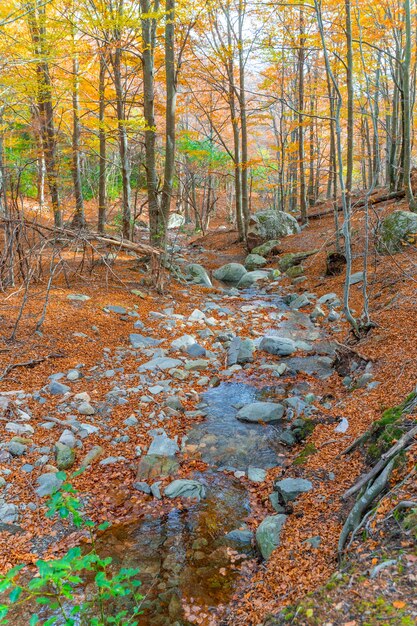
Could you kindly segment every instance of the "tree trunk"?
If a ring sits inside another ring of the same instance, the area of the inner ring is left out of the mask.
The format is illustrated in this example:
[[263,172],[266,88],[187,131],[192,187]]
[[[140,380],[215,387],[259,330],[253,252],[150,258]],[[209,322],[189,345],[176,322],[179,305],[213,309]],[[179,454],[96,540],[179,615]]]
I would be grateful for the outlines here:
[[307,224],[307,214],[306,191],[304,165],[304,133],[303,120],[304,98],[304,73],[305,51],[304,16],[302,5],[299,14],[299,39],[298,62],[298,149],[299,171],[300,193],[300,204],[301,224]]
[[[156,138],[154,104],[155,95],[154,78],[154,44],[156,21],[151,15],[151,10],[150,0],[140,0],[141,4],[142,18],[141,17],[142,28],[143,50],[142,55],[143,77],[144,107],[144,115],[146,127],[145,134],[145,160],[147,187],[147,193],[150,229],[150,240],[152,244],[159,246],[164,245],[166,225],[161,214],[158,195],[158,181],[156,167],[156,153],[155,148]],[[157,11],[156,5],[152,10]]]
[[62,215],[59,196],[56,154],[57,143],[54,122],[54,115],[52,99],[52,86],[48,62],[47,61],[45,15],[45,4],[39,4],[39,0],[34,0],[29,16],[29,24],[35,55],[39,61],[36,66],[37,92],[37,100],[41,135],[45,160],[46,176],[51,198],[55,227],[62,227]]
[[403,105],[404,127],[404,136],[403,140],[404,146],[404,185],[410,210],[417,213],[417,203],[414,197],[411,185],[411,139],[412,117],[412,110],[410,96],[410,79],[411,51],[412,42],[411,25],[411,5],[410,0],[404,0],[405,22],[405,35],[406,37],[404,55],[404,61],[402,66],[403,72]]
[[173,182],[175,170],[175,142],[176,98],[177,94],[175,54],[174,46],[175,42],[175,0],[166,0],[165,44],[166,93],[166,120],[165,149],[164,182],[162,191],[161,206],[161,224],[164,228],[162,235],[164,241],[166,236],[166,227],[168,220],[172,195]]
[[81,177],[80,156],[80,139],[81,133],[79,113],[79,61],[76,53],[74,53],[73,62],[73,91],[72,95],[73,115],[72,153],[72,172],[75,200],[75,211],[71,226],[74,228],[81,228],[85,227],[84,205]]
[[245,66],[244,51],[243,30],[246,6],[246,0],[239,0],[238,9],[238,47],[239,69],[239,101],[240,113],[241,135],[241,183],[242,205],[242,213],[245,239],[247,234],[250,216],[249,213],[249,199],[248,176],[248,146],[247,123],[246,97],[245,82]]
[[105,84],[106,62],[102,52],[100,58],[99,83],[99,179],[98,202],[98,233],[104,233],[105,229],[107,206],[106,179],[106,170],[107,168],[105,118],[105,110],[106,106],[105,99]]

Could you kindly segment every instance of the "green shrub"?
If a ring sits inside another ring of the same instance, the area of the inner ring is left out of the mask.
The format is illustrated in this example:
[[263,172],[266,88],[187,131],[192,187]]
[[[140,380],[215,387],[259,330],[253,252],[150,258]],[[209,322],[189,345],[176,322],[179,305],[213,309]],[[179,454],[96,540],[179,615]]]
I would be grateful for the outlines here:
[[[107,522],[98,526],[82,512],[82,504],[74,488],[68,482],[64,482],[60,490],[53,495],[48,503],[47,517],[58,516],[62,519],[68,519],[78,528],[87,530],[90,536],[90,550],[82,551],[80,547],[71,548],[63,557],[47,561],[37,560],[35,573],[29,576],[22,571],[26,565],[18,565],[0,577],[0,590],[3,602],[0,606],[0,624],[15,624],[14,613],[24,604],[29,606],[32,614],[28,622],[29,626],[43,623],[43,626],[52,626],[58,622],[67,626],[83,625],[98,626],[114,625],[119,626],[136,626],[142,598],[138,590],[141,584],[137,577],[139,570],[134,568],[121,568],[117,572],[113,570],[111,557],[103,558],[98,554],[95,539],[96,531],[108,528]],[[66,481],[66,473],[60,472],[56,475],[62,480]],[[84,592],[88,582],[89,590],[88,595]],[[37,605],[42,616],[35,611]],[[11,620],[7,619],[10,611]]]

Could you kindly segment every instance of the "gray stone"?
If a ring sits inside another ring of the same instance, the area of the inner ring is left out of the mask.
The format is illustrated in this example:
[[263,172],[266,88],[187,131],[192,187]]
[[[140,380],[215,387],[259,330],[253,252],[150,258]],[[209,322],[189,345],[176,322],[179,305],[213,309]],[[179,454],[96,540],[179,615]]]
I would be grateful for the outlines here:
[[155,499],[161,500],[162,498],[160,489],[161,481],[158,481],[154,483],[150,486],[151,493]]
[[188,321],[193,322],[203,322],[207,319],[205,313],[198,309],[195,309],[190,315],[188,318]]
[[206,489],[204,485],[196,480],[186,479],[177,479],[172,482],[165,488],[164,495],[170,498],[182,497],[200,500],[206,498]]
[[378,250],[384,254],[391,254],[399,251],[403,248],[402,243],[407,240],[407,236],[417,234],[417,214],[409,211],[399,210],[392,213],[383,219],[380,230],[380,235],[378,243]]
[[267,260],[262,256],[253,252],[246,257],[244,264],[245,268],[249,271],[252,271],[263,267],[267,264]]
[[100,461],[99,464],[102,466],[104,466],[116,464],[120,462],[124,462],[128,459],[122,456],[114,457],[116,456],[110,456]]
[[230,343],[228,350],[227,359],[227,366],[238,364],[243,364],[248,363],[253,361],[254,344],[251,339],[245,339],[243,340],[238,337],[234,337]]
[[322,540],[320,536],[316,536],[309,538],[303,543],[307,543],[310,544],[313,548],[318,549],[320,545]]
[[8,422],[5,426],[6,431],[10,432],[16,435],[30,435],[34,434],[34,430],[33,427],[28,424],[17,423],[13,422]]
[[130,416],[124,420],[124,424],[129,427],[134,426],[138,424],[138,419],[133,415]]
[[218,280],[226,283],[235,284],[239,283],[242,277],[247,273],[245,267],[238,263],[229,263],[224,265],[213,272],[213,276]]
[[351,275],[350,278],[350,284],[353,285],[363,282],[364,277],[364,273],[362,270],[361,272],[357,272]]
[[280,544],[280,535],[285,522],[286,522],[287,516],[282,514],[277,514],[265,518],[258,527],[256,533],[256,543],[264,559],[268,559],[276,547],[277,548]]
[[85,468],[92,464],[100,458],[104,453],[104,451],[102,447],[98,445],[96,445],[90,450],[89,450],[82,460],[80,464],[81,468]]
[[253,539],[253,535],[252,531],[248,530],[241,530],[237,529],[229,532],[225,535],[226,540],[240,545],[251,545]]
[[278,492],[282,499],[285,503],[295,500],[298,496],[304,493],[308,492],[313,489],[313,485],[309,480],[298,478],[287,478],[277,481],[274,485],[274,489]]
[[55,453],[56,463],[59,470],[64,470],[68,469],[72,467],[75,461],[75,453],[73,449],[62,443],[58,442],[55,445]]
[[15,523],[18,519],[18,510],[16,505],[12,504],[2,503],[0,506],[0,523],[11,524]]
[[281,420],[284,414],[284,408],[281,404],[269,402],[256,402],[247,405],[239,410],[236,416],[238,420],[248,422],[256,423],[263,422],[267,423]]
[[209,361],[204,359],[198,359],[191,361],[187,361],[185,364],[185,370],[190,371],[202,371],[208,368],[209,364]]
[[167,227],[170,230],[179,228],[185,225],[185,217],[182,215],[178,213],[171,213],[168,218]]
[[184,351],[190,346],[196,343],[196,341],[194,337],[190,335],[186,334],[171,342],[171,348],[174,350]]
[[329,294],[325,294],[318,299],[318,303],[321,304],[328,304],[332,306],[332,307],[336,306],[340,306],[340,300],[336,293],[327,293]]
[[81,378],[82,376],[81,372],[79,370],[75,369],[71,369],[67,374],[67,379],[70,381],[75,381]]
[[329,313],[328,318],[329,322],[333,322],[339,320],[340,318],[340,314],[332,309],[331,309]]
[[91,405],[89,402],[83,402],[79,405],[78,409],[78,413],[81,415],[88,416],[93,415],[95,414],[95,410]]
[[176,368],[184,364],[181,360],[168,357],[157,357],[143,364],[139,367],[139,371],[157,371],[161,370],[163,371]]
[[290,305],[292,309],[297,310],[309,306],[311,303],[309,299],[305,294],[300,294],[296,299],[292,301]]
[[9,452],[12,456],[16,457],[24,455],[27,449],[27,446],[17,441],[11,441],[7,446],[7,448]]
[[123,315],[127,314],[127,310],[125,307],[117,305],[106,305],[106,307],[105,308],[109,310],[111,312],[118,314]]
[[238,289],[247,288],[262,280],[267,280],[269,277],[269,271],[256,270],[258,271],[254,271],[248,272],[242,277],[237,285]]
[[285,513],[285,507],[280,503],[279,494],[276,492],[274,492],[269,495],[269,499],[272,506],[274,510],[278,513]]
[[54,380],[49,383],[48,389],[50,394],[55,395],[63,395],[71,391],[71,388],[68,386],[55,380]]
[[310,315],[310,319],[313,321],[317,321],[318,319],[326,317],[325,316],[325,314],[323,310],[318,306],[316,306]]
[[84,302],[90,300],[90,297],[84,294],[68,294],[67,297],[67,299],[73,301],[77,301]]
[[202,357],[206,356],[206,349],[202,346],[197,343],[195,343],[188,347],[187,346],[186,352],[189,356],[194,357]]
[[148,455],[169,456],[174,456],[179,450],[178,443],[174,440],[169,438],[165,432],[159,435],[155,435],[147,453]]
[[170,396],[166,398],[165,402],[166,406],[176,411],[182,412],[184,409],[183,405],[179,396]]
[[204,267],[202,265],[195,263],[186,266],[186,279],[195,284],[203,285],[208,287],[212,287],[212,283],[208,274]]
[[153,338],[144,336],[138,333],[132,333],[129,335],[129,339],[132,346],[135,349],[154,347],[158,346],[162,342]]
[[138,481],[138,482],[133,483],[133,488],[143,493],[147,494],[151,494],[151,489],[147,482],[142,481]]
[[264,469],[260,468],[253,467],[249,466],[247,471],[247,475],[249,480],[253,482],[260,483],[264,482],[266,478],[266,472]]
[[260,255],[262,257],[267,257],[273,249],[280,245],[280,241],[276,239],[274,239],[266,242],[252,249],[252,254]]
[[292,339],[271,335],[273,336],[266,336],[260,341],[259,349],[273,355],[282,356],[287,356],[292,354],[296,351],[296,347],[295,343]]
[[294,436],[290,430],[285,430],[279,434],[279,441],[283,444],[289,447],[295,445],[296,441],[296,440]]
[[258,237],[263,241],[275,240],[289,235],[301,232],[301,230],[296,219],[291,215],[282,211],[278,211],[274,209],[269,209],[258,212],[251,216],[248,233],[253,237]]
[[43,497],[41,496],[51,495],[60,489],[64,481],[60,479],[55,472],[48,472],[38,477],[37,482],[38,486],[35,490],[38,496]]

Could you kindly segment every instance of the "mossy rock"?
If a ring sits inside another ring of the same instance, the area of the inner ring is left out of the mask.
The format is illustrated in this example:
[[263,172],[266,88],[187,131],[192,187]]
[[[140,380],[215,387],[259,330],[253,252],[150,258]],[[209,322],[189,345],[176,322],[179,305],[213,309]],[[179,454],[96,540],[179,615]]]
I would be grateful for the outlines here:
[[293,464],[296,465],[304,465],[307,461],[310,456],[312,456],[317,453],[317,449],[314,444],[315,443],[308,443],[303,449],[299,455],[295,458]]
[[407,243],[411,235],[417,234],[417,214],[409,211],[398,210],[386,217],[382,222],[378,247],[379,252],[386,254],[391,254],[400,251],[405,243]]
[[302,265],[296,265],[288,268],[286,272],[287,276],[292,279],[297,278],[304,275],[304,269]]
[[417,399],[417,393],[413,392],[400,404],[394,407],[389,408],[384,411],[380,419],[375,422],[372,426],[368,438],[369,444],[367,452],[369,459],[374,462],[378,460],[403,434],[405,430],[403,423],[403,417],[413,406]]

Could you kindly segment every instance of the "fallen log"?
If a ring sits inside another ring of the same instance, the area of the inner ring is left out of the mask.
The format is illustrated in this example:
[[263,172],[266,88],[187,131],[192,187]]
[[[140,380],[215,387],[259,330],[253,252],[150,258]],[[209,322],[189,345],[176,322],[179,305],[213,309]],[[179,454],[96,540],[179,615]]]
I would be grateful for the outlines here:
[[[368,201],[370,206],[391,200],[397,200],[405,198],[405,191],[401,190],[402,191],[391,192],[375,197],[371,196]],[[326,216],[334,214],[334,208],[321,212],[311,213],[307,216],[309,220],[314,219],[319,219]],[[363,208],[366,204],[366,199],[362,199],[356,202],[352,198],[352,209],[356,209]],[[340,212],[343,211],[343,206],[338,206],[336,211]]]
[[[60,228],[50,227],[46,225],[24,219],[22,223],[38,231],[46,231],[58,236],[65,236],[72,239],[78,239],[88,243],[95,241],[108,245],[118,246],[121,249],[159,257],[162,253],[162,250],[152,246],[149,244],[132,242],[110,235],[102,235],[94,231],[82,230],[76,230],[64,227]],[[1,223],[9,223],[18,224],[23,220],[2,218]]]

